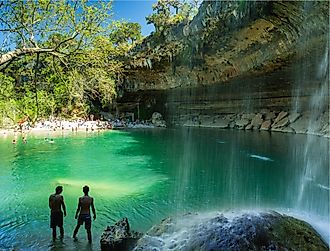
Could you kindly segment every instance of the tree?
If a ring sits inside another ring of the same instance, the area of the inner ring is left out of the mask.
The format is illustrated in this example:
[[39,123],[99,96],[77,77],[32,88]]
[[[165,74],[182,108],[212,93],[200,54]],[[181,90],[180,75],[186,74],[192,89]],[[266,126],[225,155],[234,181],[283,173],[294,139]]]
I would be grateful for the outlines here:
[[184,21],[189,22],[197,12],[200,0],[187,1],[181,0],[158,0],[153,6],[154,13],[146,17],[147,24],[154,24],[156,32],[156,34],[161,34],[168,29]]
[[0,54],[0,87],[4,93],[0,92],[0,115],[11,118],[13,122],[27,117],[33,124],[40,117],[55,116],[59,115],[70,117],[74,114],[81,116],[87,115],[95,105],[106,106],[111,102],[116,95],[116,83],[125,68],[122,59],[133,45],[141,39],[141,26],[135,23],[112,21],[110,17],[110,2],[81,0],[74,1],[54,0],[16,0],[0,1],[1,20],[0,29],[1,35],[0,40],[3,44]]
[[92,41],[91,37],[102,32],[110,17],[111,1],[93,0],[77,0],[73,1],[63,0],[4,0],[0,2],[0,31],[2,39],[2,49],[0,52],[0,66],[5,67],[14,60],[20,57],[28,54],[45,53],[49,54],[61,60],[65,57],[75,53],[79,53],[81,49],[90,45]]
[[112,31],[111,32],[109,36],[109,40],[116,45],[123,44],[129,44],[133,45],[136,42],[141,40],[142,39],[141,32],[141,25],[137,23],[132,23],[124,21],[114,21],[108,29]]

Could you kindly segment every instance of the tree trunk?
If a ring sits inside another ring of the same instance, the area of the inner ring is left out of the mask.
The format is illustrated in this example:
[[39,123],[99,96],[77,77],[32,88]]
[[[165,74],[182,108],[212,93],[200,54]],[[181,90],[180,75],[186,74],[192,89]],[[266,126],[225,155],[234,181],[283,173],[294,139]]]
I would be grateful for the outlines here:
[[54,49],[48,48],[23,48],[19,49],[16,49],[5,54],[1,55],[0,60],[0,66],[1,66],[9,62],[14,59],[19,57],[23,55],[31,53],[31,54],[36,53],[49,53],[54,52]]
[[36,110],[36,119],[34,120],[37,120],[39,115],[39,107],[38,103],[37,82],[38,67],[39,63],[39,53],[37,53],[37,57],[35,66],[34,83],[35,94]]

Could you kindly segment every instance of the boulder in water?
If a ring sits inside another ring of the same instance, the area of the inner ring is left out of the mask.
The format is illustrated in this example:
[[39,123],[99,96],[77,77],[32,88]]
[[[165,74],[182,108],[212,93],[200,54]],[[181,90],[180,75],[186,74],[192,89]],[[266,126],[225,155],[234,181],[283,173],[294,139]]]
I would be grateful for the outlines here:
[[166,127],[166,123],[164,119],[163,121],[163,116],[159,113],[158,112],[154,112],[152,115],[152,118],[151,119],[153,124],[157,127]]
[[216,127],[224,129],[229,127],[230,120],[229,119],[217,118],[214,123],[215,123]]
[[134,231],[130,231],[130,227],[127,218],[124,218],[111,226],[108,226],[103,232],[100,240],[101,250],[112,251],[119,251],[132,250],[136,242],[142,235],[142,234]]
[[249,123],[249,120],[245,119],[240,119],[235,121],[235,125],[236,125],[238,129],[244,129],[246,125],[250,124]]
[[289,123],[289,118],[287,117],[285,117],[279,121],[275,122],[274,123],[272,126],[272,130],[275,129],[276,129],[287,126]]
[[264,121],[261,125],[260,131],[261,130],[269,130],[271,126],[271,121],[269,120]]
[[253,127],[253,129],[259,129],[263,122],[262,114],[259,113],[255,115],[252,120],[251,123]]
[[309,115],[303,115],[297,119],[294,123],[290,124],[290,127],[297,133],[306,133],[308,128],[308,126],[310,119]]
[[222,250],[295,250],[299,251],[306,250],[311,250],[326,251],[329,247],[309,224],[289,216],[283,215],[276,212],[262,212],[258,213],[247,213],[236,215],[228,215],[212,213],[206,214],[191,214],[175,219],[168,218],[153,228],[138,241],[134,251],[169,250],[177,250],[184,251],[197,250],[201,251]]
[[245,130],[250,130],[254,127],[253,126],[252,124],[248,124],[245,128]]
[[286,117],[288,116],[288,112],[282,111],[281,111],[275,119],[273,124],[272,127],[282,120]]
[[250,113],[246,114],[242,114],[241,118],[244,119],[248,120],[252,120],[256,115],[253,113]]
[[273,112],[269,112],[265,114],[265,120],[273,120],[277,117],[276,116],[275,112],[271,111]]
[[294,123],[301,115],[302,114],[295,112],[291,112],[293,113],[290,113],[288,117],[289,119],[289,123]]

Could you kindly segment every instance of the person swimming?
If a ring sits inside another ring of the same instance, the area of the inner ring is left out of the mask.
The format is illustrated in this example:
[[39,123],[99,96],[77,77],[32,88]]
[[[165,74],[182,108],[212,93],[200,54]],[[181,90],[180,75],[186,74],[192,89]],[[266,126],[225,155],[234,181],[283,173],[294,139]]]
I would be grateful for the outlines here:
[[48,143],[53,144],[54,142],[54,140],[53,139],[49,139],[48,142]]

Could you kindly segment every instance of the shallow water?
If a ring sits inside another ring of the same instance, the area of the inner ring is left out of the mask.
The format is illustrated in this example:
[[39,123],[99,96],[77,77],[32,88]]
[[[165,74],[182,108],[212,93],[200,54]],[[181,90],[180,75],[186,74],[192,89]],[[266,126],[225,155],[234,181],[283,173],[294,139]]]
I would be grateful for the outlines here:
[[[265,132],[223,131],[207,129],[186,129],[115,131],[74,135],[69,133],[61,136],[54,136],[54,144],[50,143],[40,136],[28,136],[28,144],[23,144],[19,137],[17,145],[11,143],[12,137],[0,137],[0,180],[2,195],[0,203],[0,249],[14,248],[40,250],[99,250],[99,236],[107,224],[111,224],[123,217],[128,217],[132,228],[139,231],[145,231],[165,217],[190,212],[229,211],[242,209],[253,210],[262,208],[274,209],[303,218],[314,224],[326,239],[329,235],[329,140],[319,137]],[[78,242],[73,242],[70,237],[75,225],[74,215],[78,198],[82,193],[81,188],[86,184],[90,186],[90,193],[95,199],[97,218],[93,225],[93,246],[88,246],[84,228],[80,229]],[[65,220],[65,237],[63,241],[52,242],[49,220],[48,197],[57,185],[63,185],[68,214]]]

